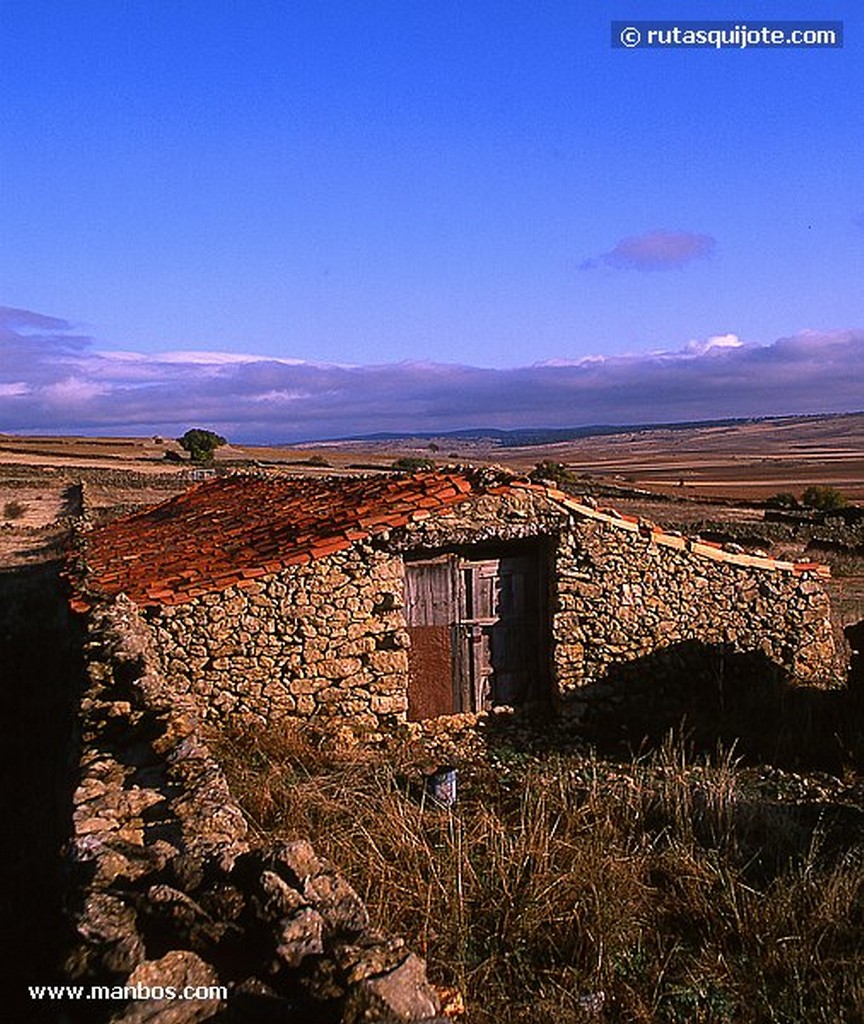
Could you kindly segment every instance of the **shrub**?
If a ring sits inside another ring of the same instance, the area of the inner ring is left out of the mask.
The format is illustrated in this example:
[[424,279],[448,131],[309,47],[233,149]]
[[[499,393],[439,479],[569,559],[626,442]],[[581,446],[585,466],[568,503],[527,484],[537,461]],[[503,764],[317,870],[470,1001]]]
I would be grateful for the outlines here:
[[839,490],[830,486],[812,485],[805,490],[802,501],[805,506],[822,511],[827,511],[845,507],[846,499]]
[[415,472],[433,470],[437,467],[434,460],[428,458],[411,456],[406,456],[395,460],[392,464],[392,468],[398,470],[406,472]]
[[529,474],[529,478],[534,481],[544,480],[551,481],[560,484],[565,484],[574,482],[574,476],[563,463],[550,460],[545,460],[535,465],[533,470]]
[[766,499],[765,504],[767,508],[776,509],[793,509],[799,507],[799,503],[794,494],[787,492],[780,492]]
[[22,518],[27,509],[26,505],[18,501],[13,500],[5,503],[4,508],[4,518],[8,520],[16,520]]

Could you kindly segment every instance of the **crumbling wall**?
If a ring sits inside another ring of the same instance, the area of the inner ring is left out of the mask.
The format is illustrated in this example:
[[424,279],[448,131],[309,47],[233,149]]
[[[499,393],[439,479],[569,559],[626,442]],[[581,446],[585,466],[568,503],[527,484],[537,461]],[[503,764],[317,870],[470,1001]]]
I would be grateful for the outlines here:
[[486,543],[510,542],[542,536],[553,537],[561,530],[569,526],[569,515],[538,490],[528,488],[514,489],[502,486],[468,499],[444,510],[436,510],[434,516],[411,523],[393,536],[393,547],[399,550],[436,549],[457,546],[461,547]]
[[93,612],[86,652],[88,683],[80,708],[81,748],[71,845],[70,905],[76,940],[66,963],[69,980],[147,995],[145,986],[210,988],[210,992],[182,1003],[143,997],[112,1003],[70,1005],[69,1012],[121,1023],[203,1021],[225,1012],[224,1020],[354,1022],[435,1021],[439,1006],[437,995],[426,980],[424,964],[398,940],[371,931],[365,906],[348,883],[305,841],[256,846],[219,766],[201,738],[196,697],[178,694],[164,679],[152,639],[133,604],[121,597],[110,607]]

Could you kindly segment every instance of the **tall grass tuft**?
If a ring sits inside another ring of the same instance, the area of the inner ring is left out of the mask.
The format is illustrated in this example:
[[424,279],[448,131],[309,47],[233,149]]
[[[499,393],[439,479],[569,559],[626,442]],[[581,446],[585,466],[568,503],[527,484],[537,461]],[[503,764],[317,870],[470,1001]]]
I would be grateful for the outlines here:
[[696,760],[681,741],[670,738],[656,751],[620,764],[589,753],[523,757],[517,752],[488,750],[461,765],[459,803],[452,810],[432,808],[418,783],[422,757],[405,747],[382,753],[323,751],[301,731],[286,728],[233,733],[218,743],[234,791],[262,833],[307,837],[338,865],[365,899],[377,924],[402,935],[428,960],[431,977],[465,993],[468,1024],[570,1022],[817,1022],[864,1021],[864,859],[860,842],[828,850],[821,825],[754,791],[731,750]]

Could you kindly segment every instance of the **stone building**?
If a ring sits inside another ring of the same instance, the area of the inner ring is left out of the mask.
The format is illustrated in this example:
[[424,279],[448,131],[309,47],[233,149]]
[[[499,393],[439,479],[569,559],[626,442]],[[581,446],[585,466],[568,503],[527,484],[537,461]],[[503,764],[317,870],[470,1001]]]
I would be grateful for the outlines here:
[[620,666],[642,666],[641,675],[659,673],[687,648],[758,654],[805,682],[818,683],[829,677],[834,648],[821,566],[732,553],[707,542],[693,541],[544,486],[479,471],[453,470],[394,477],[306,478],[237,475],[209,480],[147,511],[119,519],[86,534],[74,604],[80,611],[124,593],[138,605],[154,639],[166,676],[178,692],[194,694],[212,719],[243,712],[268,720],[288,715],[324,723],[344,722],[373,731],[403,721],[509,705],[546,704],[575,713],[606,693]]

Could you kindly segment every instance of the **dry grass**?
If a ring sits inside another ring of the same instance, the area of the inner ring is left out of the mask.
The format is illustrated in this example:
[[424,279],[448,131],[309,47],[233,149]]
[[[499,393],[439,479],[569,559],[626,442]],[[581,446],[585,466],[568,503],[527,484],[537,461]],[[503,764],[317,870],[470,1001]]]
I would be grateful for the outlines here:
[[[831,1022],[864,1020],[864,864],[861,846],[827,841],[824,817],[799,816],[793,806],[764,799],[729,754],[694,762],[672,741],[648,756],[620,765],[591,754],[551,754],[541,758],[510,747],[483,751],[461,765],[458,807],[451,811],[430,808],[416,782],[430,752],[404,745],[388,754],[323,752],[300,732],[283,730],[241,732],[221,741],[221,754],[235,792],[259,829],[268,834],[308,837],[342,869],[365,899],[379,926],[401,934],[428,959],[431,977],[465,992],[470,1024],[596,1020],[623,1022]],[[592,1017],[587,1009],[603,992],[603,1009]]]

